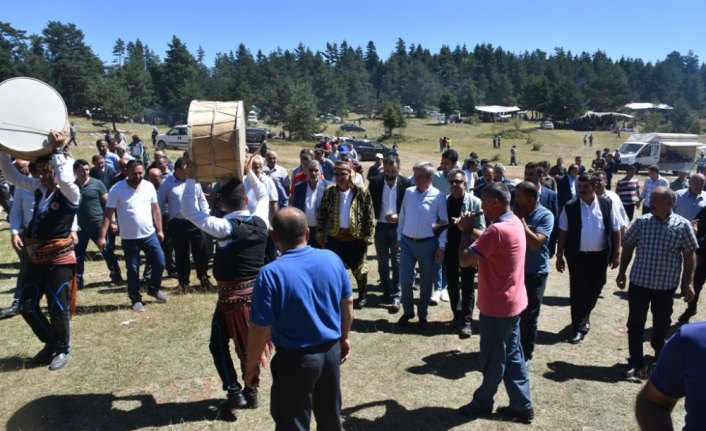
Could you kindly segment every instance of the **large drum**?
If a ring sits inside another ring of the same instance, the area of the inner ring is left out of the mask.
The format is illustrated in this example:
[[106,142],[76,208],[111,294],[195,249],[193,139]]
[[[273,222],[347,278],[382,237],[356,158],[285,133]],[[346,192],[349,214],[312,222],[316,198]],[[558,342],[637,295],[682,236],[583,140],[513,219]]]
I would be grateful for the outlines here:
[[51,153],[52,148],[48,138],[51,130],[68,132],[69,121],[65,104],[59,93],[53,88],[47,84],[34,78],[22,77],[17,77],[3,81],[0,85],[0,149],[19,158],[31,160],[43,155]]
[[225,181],[235,178],[242,180],[246,153],[245,124],[245,114],[243,101],[218,102],[214,101],[203,101],[193,100],[190,105],[188,119],[188,123],[191,135],[190,155],[196,170],[195,174],[198,181],[206,182]]

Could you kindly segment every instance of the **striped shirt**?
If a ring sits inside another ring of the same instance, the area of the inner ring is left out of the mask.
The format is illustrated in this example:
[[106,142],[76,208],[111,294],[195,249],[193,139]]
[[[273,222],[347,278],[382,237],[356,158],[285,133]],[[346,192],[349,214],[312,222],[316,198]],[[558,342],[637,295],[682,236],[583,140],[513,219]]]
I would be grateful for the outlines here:
[[630,281],[643,288],[657,290],[672,290],[678,287],[683,262],[682,251],[698,248],[696,237],[690,221],[676,214],[672,213],[666,221],[660,221],[652,213],[639,217],[628,230],[622,242],[636,248],[636,256],[630,272]]
[[624,205],[633,205],[638,202],[638,193],[640,189],[639,185],[639,181],[635,177],[629,178],[631,179],[623,178],[617,182],[615,191]]

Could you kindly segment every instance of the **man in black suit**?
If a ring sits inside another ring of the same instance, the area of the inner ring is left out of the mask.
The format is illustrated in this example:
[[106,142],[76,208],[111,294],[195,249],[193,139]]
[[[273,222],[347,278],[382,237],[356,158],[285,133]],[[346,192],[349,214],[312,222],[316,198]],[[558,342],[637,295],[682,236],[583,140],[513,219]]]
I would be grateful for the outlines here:
[[105,186],[107,190],[111,190],[110,189],[114,183],[114,178],[118,173],[109,166],[106,165],[104,157],[99,154],[97,154],[92,157],[93,168],[90,169],[89,174],[90,177],[100,180]]
[[571,164],[566,175],[560,177],[557,183],[558,210],[561,211],[566,203],[578,197],[578,183],[579,167],[575,164]]
[[301,182],[295,186],[289,200],[289,205],[294,206],[301,210],[306,216],[308,226],[310,233],[308,245],[314,248],[321,248],[319,243],[316,241],[317,223],[317,219],[319,210],[324,192],[327,186],[332,184],[321,176],[321,164],[316,160],[310,160],[306,166],[307,181]]
[[[398,216],[406,189],[411,186],[410,182],[406,177],[399,175],[399,159],[395,156],[388,156],[383,163],[384,172],[371,180],[369,186],[373,204],[375,216],[377,222],[375,232],[375,245],[378,262],[379,279],[383,290],[384,299],[392,302],[389,310],[392,314],[398,312],[400,308],[401,287],[399,273],[399,264],[400,260],[397,239]],[[392,280],[390,280],[390,262],[392,267]]]

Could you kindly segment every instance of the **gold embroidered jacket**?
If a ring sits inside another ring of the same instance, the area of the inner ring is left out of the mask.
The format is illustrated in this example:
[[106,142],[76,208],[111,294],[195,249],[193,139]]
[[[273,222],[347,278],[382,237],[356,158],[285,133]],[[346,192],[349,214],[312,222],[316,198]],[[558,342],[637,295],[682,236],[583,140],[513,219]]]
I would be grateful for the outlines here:
[[[350,210],[350,232],[353,237],[357,239],[362,240],[367,244],[372,244],[374,237],[374,213],[371,195],[368,189],[362,186],[352,186],[351,190],[353,194],[352,202]],[[336,185],[332,184],[325,189],[321,204],[317,220],[317,242],[325,242],[328,236],[337,236],[339,229],[340,195]]]

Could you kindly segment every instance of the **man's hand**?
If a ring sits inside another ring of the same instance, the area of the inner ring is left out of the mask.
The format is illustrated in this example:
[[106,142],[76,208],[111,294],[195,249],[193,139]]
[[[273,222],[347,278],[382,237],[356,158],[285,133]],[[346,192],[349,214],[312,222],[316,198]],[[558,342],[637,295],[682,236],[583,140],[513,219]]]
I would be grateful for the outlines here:
[[64,146],[66,138],[66,133],[63,131],[50,130],[50,138],[49,140],[52,147],[54,149],[60,148]]
[[21,236],[18,234],[12,234],[11,239],[12,245],[16,252],[20,252],[24,245]]
[[161,244],[162,243],[164,242],[164,234],[162,230],[156,232],[158,238]]
[[617,255],[612,259],[611,264],[611,269],[614,269],[619,267],[620,263],[620,257]]
[[117,222],[111,222],[109,228],[111,233],[115,234],[118,232],[119,228]]
[[71,231],[70,236],[74,245],[77,245],[79,241],[79,239],[76,231]]
[[524,211],[518,205],[514,205],[512,209],[514,214],[518,217],[518,218],[523,219],[525,215]]
[[100,251],[102,251],[104,250],[106,245],[106,241],[105,237],[101,236],[100,235],[96,242],[96,244]]
[[682,288],[682,293],[684,302],[690,303],[694,298],[695,296],[695,292],[694,288],[692,284],[688,284],[686,288]]
[[616,277],[616,283],[619,289],[623,290],[625,288],[626,284],[626,277],[625,273],[619,273]]
[[259,383],[260,381],[259,377],[260,373],[260,368],[258,364],[254,367],[246,369],[244,380],[247,387],[254,389],[259,387]]
[[559,273],[563,273],[565,269],[565,263],[563,257],[563,256],[557,254],[556,261],[556,268]]
[[341,357],[340,362],[341,364],[345,363],[350,356],[351,354],[351,344],[349,339],[341,339],[340,341],[341,353]]
[[472,230],[474,227],[474,218],[473,213],[467,212],[460,217],[456,223],[457,226],[460,231],[464,232]]

